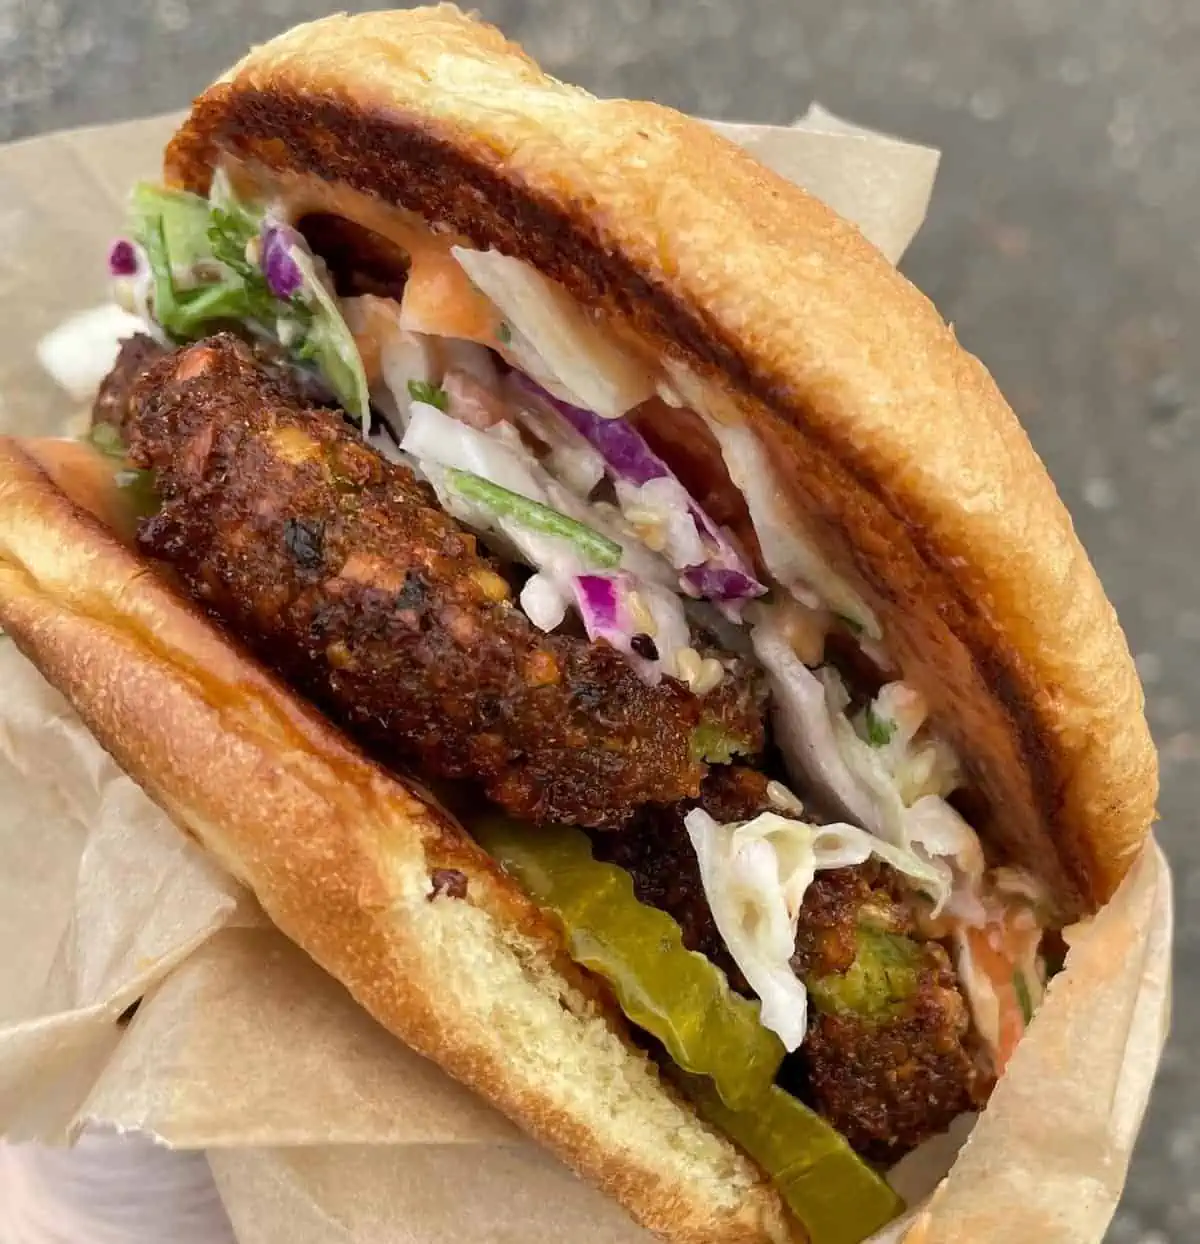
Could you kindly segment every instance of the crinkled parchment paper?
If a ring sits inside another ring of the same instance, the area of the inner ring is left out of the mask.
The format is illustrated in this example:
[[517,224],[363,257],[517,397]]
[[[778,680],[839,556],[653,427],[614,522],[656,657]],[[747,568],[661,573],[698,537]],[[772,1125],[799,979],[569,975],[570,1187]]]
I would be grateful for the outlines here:
[[[255,908],[105,756],[59,697],[5,640],[0,639],[0,1012],[0,1131],[10,1139],[62,1142],[91,1126],[146,1133],[176,1148],[204,1150],[241,1244],[314,1244],[327,1242],[570,1239],[585,1244],[644,1240],[619,1209],[521,1136],[512,1125],[383,1032],[334,983],[261,919]],[[1072,952],[984,1116],[930,1202],[884,1236],[928,1244],[1025,1240],[1095,1244],[1116,1204],[1167,1024],[1171,900],[1166,863],[1152,847],[1107,910],[1071,936]],[[71,312],[103,301],[105,243],[120,230],[124,191],[137,175],[153,175],[170,118],[50,136],[0,150],[0,430],[58,433],[76,413],[33,361],[36,340]],[[858,222],[891,258],[898,258],[923,220],[938,154],[859,130],[816,109],[795,128],[719,125],[721,130]],[[893,1174],[914,1202],[948,1169],[956,1146],[942,1142]]]

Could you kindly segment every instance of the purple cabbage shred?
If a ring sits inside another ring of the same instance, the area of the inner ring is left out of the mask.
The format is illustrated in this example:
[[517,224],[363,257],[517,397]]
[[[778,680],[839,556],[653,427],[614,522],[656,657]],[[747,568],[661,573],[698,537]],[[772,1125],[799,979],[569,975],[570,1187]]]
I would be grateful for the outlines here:
[[261,268],[269,289],[275,297],[285,301],[295,296],[303,286],[303,273],[292,252],[295,247],[303,244],[298,233],[289,226],[269,222],[263,229],[261,253]]
[[111,244],[108,256],[108,264],[110,275],[114,277],[127,277],[136,275],[140,266],[137,251],[133,243],[126,239],[118,239]]

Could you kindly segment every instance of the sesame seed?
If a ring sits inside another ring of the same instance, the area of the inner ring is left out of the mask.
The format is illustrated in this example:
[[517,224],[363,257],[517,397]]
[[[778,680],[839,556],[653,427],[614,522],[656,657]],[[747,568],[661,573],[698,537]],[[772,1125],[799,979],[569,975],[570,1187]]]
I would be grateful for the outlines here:
[[665,551],[667,543],[665,528],[658,527],[645,529],[635,529],[635,533],[646,547],[652,552],[661,553]]
[[630,613],[638,631],[653,637],[658,634],[658,626],[652,614],[641,595],[635,591],[630,591],[626,598]]
[[625,512],[626,519],[635,526],[659,526],[663,525],[662,517],[655,512],[643,507],[634,506],[628,508]]
[[805,664],[811,667],[818,665],[822,662],[827,630],[832,620],[828,613],[811,610],[792,600],[782,612],[782,629],[784,637],[795,654]]
[[800,816],[803,812],[803,805],[796,795],[781,783],[772,779],[767,785],[766,792],[768,800],[776,807]]
[[665,549],[667,541],[666,523],[662,516],[653,511],[640,507],[632,507],[625,512],[624,517],[640,540],[653,551],[660,552]]
[[694,648],[685,647],[676,654],[676,667],[679,678],[690,686],[694,684],[701,672],[702,662],[700,655]]
[[705,695],[719,685],[723,678],[725,671],[720,661],[714,658],[705,658],[696,677],[692,683],[692,691],[698,695]]

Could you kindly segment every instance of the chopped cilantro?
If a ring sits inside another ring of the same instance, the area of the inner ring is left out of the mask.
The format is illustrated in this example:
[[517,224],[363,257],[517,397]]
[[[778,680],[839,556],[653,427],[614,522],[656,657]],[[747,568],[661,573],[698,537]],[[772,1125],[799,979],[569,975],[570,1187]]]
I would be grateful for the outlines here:
[[736,755],[749,753],[752,748],[750,741],[732,731],[721,721],[709,717],[704,719],[693,729],[690,739],[690,755],[693,760],[709,764],[730,764]]
[[410,380],[407,385],[408,391],[413,400],[433,406],[444,412],[448,409],[448,395],[444,389],[429,382],[418,380]]
[[1028,1026],[1033,1016],[1033,1004],[1028,984],[1023,973],[1019,970],[1015,970],[1012,979],[1013,986],[1025,1025]]
[[897,728],[896,722],[887,718],[879,716],[872,708],[867,708],[864,721],[867,742],[873,747],[882,747],[889,743]]
[[[240,291],[247,317],[271,326],[279,315],[281,304],[272,293],[259,265],[248,258],[248,248],[259,241],[260,224],[244,214],[235,213],[213,206],[212,221],[207,234],[214,258],[241,279]],[[290,303],[296,313],[305,308],[294,298]]]
[[471,472],[450,468],[446,475],[456,491],[482,509],[533,530],[559,537],[569,542],[593,564],[613,569],[621,563],[622,547],[598,531],[555,510]]
[[247,259],[247,248],[258,236],[259,228],[247,218],[214,205],[210,207],[211,221],[207,230],[207,237],[211,247],[213,257],[240,275],[261,279],[261,271]]
[[92,426],[88,433],[86,438],[96,450],[108,457],[124,460],[126,453],[125,445],[117,428],[107,423],[97,423]]
[[[254,278],[234,269],[222,258],[216,272],[223,273],[216,280],[185,291],[179,289],[174,278],[173,257],[168,248],[165,218],[161,215],[144,221],[144,242],[154,279],[154,310],[156,319],[171,336],[180,340],[192,340],[204,335],[213,321],[254,319],[268,323],[273,322],[276,304],[261,277]],[[242,267],[247,269],[243,244]],[[232,252],[232,242],[225,246],[226,253]]]
[[501,344],[506,345],[510,344],[512,339],[512,332],[511,328],[507,322],[502,320],[498,326],[496,335]]

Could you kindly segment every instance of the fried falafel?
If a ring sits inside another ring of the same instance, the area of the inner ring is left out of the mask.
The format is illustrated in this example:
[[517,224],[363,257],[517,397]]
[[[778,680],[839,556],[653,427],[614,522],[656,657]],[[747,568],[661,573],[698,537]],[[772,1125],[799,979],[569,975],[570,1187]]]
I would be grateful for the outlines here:
[[387,461],[338,416],[305,404],[283,376],[271,373],[240,340],[225,334],[182,350],[143,373],[130,396],[123,428],[132,464],[153,473],[162,506],[141,526],[139,542],[149,554],[174,566],[196,596],[278,672],[392,763],[414,763],[436,778],[476,780],[508,812],[531,819],[618,828],[643,804],[695,797],[706,769],[704,745],[755,753],[764,743],[761,697],[731,688],[706,700],[670,678],[649,687],[614,648],[569,635],[540,633],[519,610],[501,565],[481,552],[475,537],[439,507],[431,491],[404,466]]

